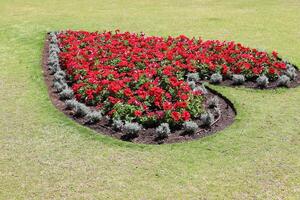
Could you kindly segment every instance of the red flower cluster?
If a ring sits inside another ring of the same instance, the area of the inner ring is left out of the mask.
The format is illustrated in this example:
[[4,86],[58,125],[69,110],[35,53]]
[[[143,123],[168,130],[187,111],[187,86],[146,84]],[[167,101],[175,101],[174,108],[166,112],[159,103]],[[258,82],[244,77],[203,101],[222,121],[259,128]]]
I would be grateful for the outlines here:
[[123,33],[116,31],[115,33],[107,32],[100,33],[96,32],[72,31],[67,31],[59,35],[59,45],[61,49],[60,60],[62,67],[67,73],[72,85],[73,90],[77,99],[90,105],[94,105],[113,117],[138,121],[144,123],[153,120],[158,120],[177,123],[190,120],[192,111],[193,100],[195,95],[201,97],[201,93],[193,91],[185,81],[185,75],[190,72],[199,72],[201,76],[208,76],[213,73],[218,72],[224,74],[244,74],[248,78],[254,77],[263,74],[274,77],[279,75],[286,67],[285,63],[279,60],[276,51],[271,54],[242,46],[233,42],[222,42],[215,40],[190,39],[184,36],[163,38],[159,37],[147,37],[143,34]]

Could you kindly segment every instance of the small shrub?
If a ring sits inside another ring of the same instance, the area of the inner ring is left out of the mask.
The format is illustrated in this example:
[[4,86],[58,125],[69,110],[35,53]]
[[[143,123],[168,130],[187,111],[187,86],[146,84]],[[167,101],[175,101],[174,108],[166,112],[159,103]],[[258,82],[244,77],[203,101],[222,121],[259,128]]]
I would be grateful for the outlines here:
[[59,58],[57,54],[58,53],[51,53],[48,58],[48,64],[60,63],[59,62]]
[[87,115],[90,111],[90,110],[85,104],[81,103],[78,102],[73,109],[75,113],[75,115],[79,116],[83,116],[82,117]]
[[232,76],[232,80],[234,85],[241,85],[245,83],[245,79],[244,75],[240,74],[235,74]]
[[189,81],[187,82],[191,89],[194,89],[196,87],[196,83],[193,81]]
[[66,75],[64,71],[60,70],[59,70],[55,72],[54,77],[54,81],[65,82],[65,77]]
[[113,119],[113,121],[112,125],[113,129],[117,131],[122,130],[123,126],[124,128],[124,122],[123,124],[122,120],[118,119]]
[[72,109],[76,107],[79,102],[78,101],[74,99],[69,99],[71,100],[67,100],[65,101],[66,107],[66,109]]
[[50,32],[49,34],[50,38],[50,43],[52,44],[56,44],[58,42],[56,34],[54,32]]
[[162,123],[161,125],[156,128],[156,133],[159,138],[165,138],[169,136],[167,135],[169,135],[171,131],[170,130],[169,124],[167,123]]
[[286,75],[281,75],[278,79],[278,86],[283,86],[288,87],[288,86],[290,82],[290,78]]
[[69,86],[65,83],[62,83],[58,81],[55,81],[53,84],[54,89],[58,92],[60,92],[67,88]]
[[126,121],[124,126],[124,130],[126,134],[135,135],[139,134],[138,133],[141,129],[142,128],[141,125],[135,122],[134,123],[130,122],[128,122]]
[[49,52],[50,54],[55,53],[59,53],[60,51],[59,46],[58,48],[57,44],[50,44],[49,47]]
[[212,98],[207,101],[208,106],[209,108],[213,108],[218,107],[219,103],[219,98],[215,96],[215,97]]
[[54,63],[56,64],[48,64],[47,67],[48,65],[48,70],[50,70],[50,74],[52,75],[55,74],[59,69],[60,71],[60,67],[58,63]]
[[184,122],[183,125],[184,130],[186,133],[193,134],[196,132],[199,127],[198,127],[197,123],[196,123],[192,121],[186,121],[188,122]]
[[202,86],[198,86],[193,89],[193,91],[199,91],[204,94],[207,94],[207,90],[203,84]]
[[290,79],[291,80],[295,80],[297,76],[297,74],[296,70],[292,65],[288,64],[286,74]]
[[219,73],[215,73],[211,75],[210,79],[210,83],[214,84],[218,84],[222,82],[222,75]]
[[211,126],[212,122],[213,124],[214,117],[212,113],[210,112],[208,112],[201,115],[201,121],[204,126]]
[[59,70],[54,74],[57,75],[61,76],[65,78],[66,77],[66,73],[62,70]]
[[264,75],[260,75],[262,76],[259,76],[256,80],[258,86],[264,88],[262,87],[267,87],[267,86],[269,82],[268,78]]
[[199,81],[200,78],[198,73],[188,73],[187,76],[187,81],[192,81],[196,82]]
[[66,88],[60,92],[59,95],[60,99],[63,100],[69,99],[73,98],[74,94],[72,90],[70,88]]
[[91,111],[93,112],[89,112],[86,116],[87,122],[90,123],[95,123],[102,119],[102,113],[98,111]]

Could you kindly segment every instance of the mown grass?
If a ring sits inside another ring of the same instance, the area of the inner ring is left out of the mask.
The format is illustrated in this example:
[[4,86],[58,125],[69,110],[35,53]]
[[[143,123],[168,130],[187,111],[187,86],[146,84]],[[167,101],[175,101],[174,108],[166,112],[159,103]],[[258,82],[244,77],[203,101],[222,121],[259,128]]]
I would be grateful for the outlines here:
[[219,1],[215,0],[183,1],[135,1],[66,1],[50,0],[6,1],[0,0],[0,7],[0,180],[0,199],[189,199],[300,199],[300,88],[262,91],[241,88],[237,89],[217,86],[215,88],[233,101],[237,108],[238,114],[235,123],[218,134],[195,141],[179,144],[156,146],[138,145],[120,141],[100,135],[73,122],[53,107],[49,99],[43,79],[40,63],[44,37],[47,31],[67,29],[102,30],[113,30],[118,28],[124,31],[144,32],[150,35],[174,35],[201,36],[206,39],[219,39],[234,40],[253,47],[263,48],[269,51],[276,49],[285,58],[300,66],[300,2],[296,0],[252,0],[248,1],[238,0]]

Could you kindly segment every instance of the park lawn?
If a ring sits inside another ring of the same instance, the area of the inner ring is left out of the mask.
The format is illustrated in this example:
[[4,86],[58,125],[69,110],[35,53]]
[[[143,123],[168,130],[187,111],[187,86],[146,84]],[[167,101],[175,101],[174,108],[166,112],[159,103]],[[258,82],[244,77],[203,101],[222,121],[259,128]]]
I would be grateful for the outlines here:
[[121,29],[123,31],[144,32],[148,35],[174,36],[184,34],[190,37],[201,36],[205,39],[233,40],[249,46],[271,51],[275,49],[285,58],[300,67],[300,2],[296,0],[253,0],[249,1],[237,0],[220,1],[212,0],[188,1],[107,1],[65,1],[51,0],[6,1],[0,0],[0,175],[0,199],[189,199],[300,199],[300,88],[270,90],[266,91],[218,86],[213,87],[231,100],[237,108],[238,115],[234,124],[217,134],[202,139],[184,143],[155,146],[128,143],[97,134],[66,117],[51,104],[43,78],[40,61],[46,32],[54,30],[81,29],[92,31]]

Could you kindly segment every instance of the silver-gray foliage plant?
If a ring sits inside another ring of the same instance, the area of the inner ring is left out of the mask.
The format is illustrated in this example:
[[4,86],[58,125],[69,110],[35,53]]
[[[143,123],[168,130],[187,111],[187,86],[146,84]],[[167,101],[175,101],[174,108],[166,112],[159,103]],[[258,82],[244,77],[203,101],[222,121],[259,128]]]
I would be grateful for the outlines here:
[[156,128],[156,132],[157,136],[161,138],[164,138],[169,137],[167,136],[171,133],[170,128],[168,123],[162,123],[161,125]]
[[278,86],[286,86],[287,87],[289,85],[290,81],[290,77],[289,77],[286,75],[281,75],[278,79]]
[[215,73],[211,75],[210,79],[210,83],[217,84],[221,83],[222,81],[222,75],[219,73]]
[[183,125],[184,130],[186,133],[193,134],[196,132],[199,127],[200,126],[196,125],[198,124],[192,121],[186,121],[188,122],[184,122]]
[[201,115],[201,121],[204,126],[211,126],[212,122],[213,124],[214,117],[212,113],[208,111],[208,112],[205,113]]
[[112,124],[113,129],[118,131],[123,129],[124,125],[123,121],[119,119],[113,119]]
[[74,99],[69,99],[71,100],[66,100],[65,103],[67,109],[72,109],[76,107],[79,102],[78,101]]
[[54,77],[54,81],[58,81],[62,83],[63,82],[65,82],[65,79],[66,75],[64,71],[60,70],[59,70],[55,72]]
[[245,76],[241,74],[234,74],[232,77],[233,84],[237,85],[241,85],[245,83]]
[[196,82],[199,81],[200,78],[198,73],[188,73],[187,76],[187,81],[192,81]]
[[291,64],[287,64],[287,69],[285,73],[291,80],[295,80],[297,76],[297,71]]
[[198,86],[193,89],[194,92],[200,91],[201,93],[206,94],[207,94],[207,90],[203,84],[200,86]]
[[73,109],[75,113],[75,115],[79,116],[83,116],[82,117],[87,115],[90,111],[90,110],[85,104],[78,102],[74,107]]
[[53,84],[54,89],[58,92],[60,92],[67,88],[69,86],[65,83],[63,83],[59,81],[55,81]]
[[217,107],[218,107],[219,103],[219,98],[216,96],[212,98],[207,101],[208,107],[212,108]]
[[88,112],[88,114],[86,116],[87,122],[90,123],[95,123],[102,119],[102,113],[99,111],[90,111],[92,112]]
[[73,98],[74,94],[72,89],[68,88],[66,88],[60,92],[59,95],[60,99],[63,100],[69,99]]
[[193,89],[197,86],[196,85],[195,81],[189,81],[187,82],[191,89]]
[[141,125],[135,122],[127,122],[126,120],[124,127],[124,131],[125,133],[134,135],[138,133],[142,128]]
[[267,86],[269,82],[268,77],[264,76],[266,75],[262,75],[260,76],[256,79],[256,81],[258,86],[261,87],[267,87]]

